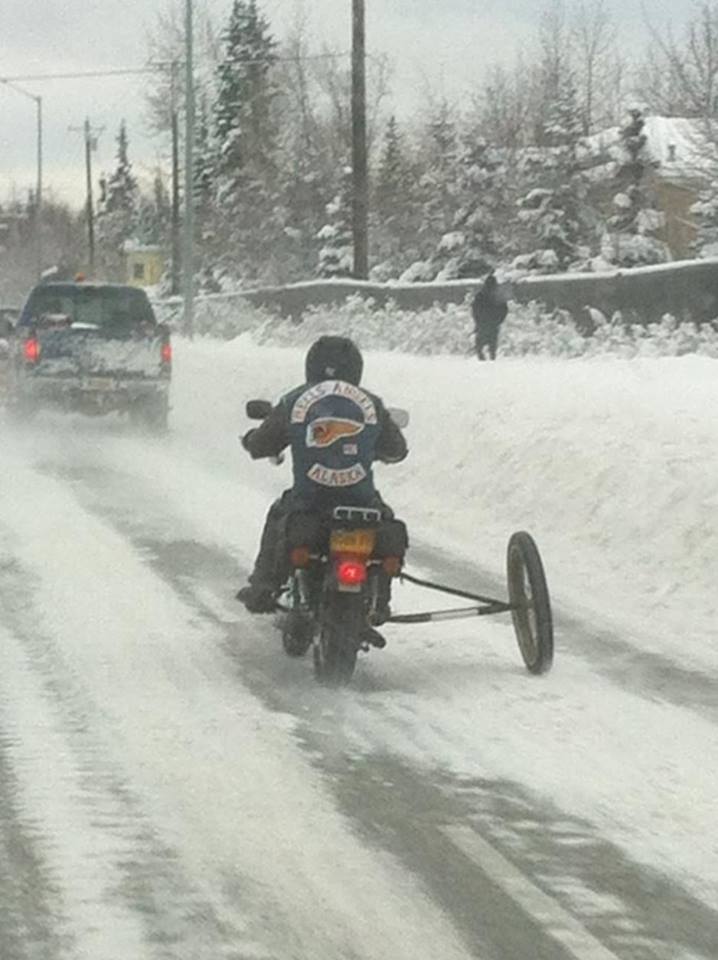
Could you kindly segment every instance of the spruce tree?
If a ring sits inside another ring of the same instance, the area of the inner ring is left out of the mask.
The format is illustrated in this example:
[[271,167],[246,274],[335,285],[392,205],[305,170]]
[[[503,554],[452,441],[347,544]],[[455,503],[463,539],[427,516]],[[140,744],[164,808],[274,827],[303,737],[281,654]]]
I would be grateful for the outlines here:
[[551,273],[585,266],[591,254],[592,225],[588,203],[587,182],[579,165],[577,150],[581,138],[582,120],[572,73],[568,70],[555,78],[553,86],[555,97],[546,107],[542,136],[544,146],[525,151],[519,166],[526,179],[527,192],[517,201],[521,252],[514,262],[515,269]]
[[276,165],[276,137],[273,114],[273,101],[276,94],[272,73],[276,58],[276,42],[270,32],[269,23],[259,11],[255,0],[234,0],[227,29],[223,36],[225,55],[218,68],[218,90],[215,115],[217,144],[217,162],[216,166],[218,210],[221,214],[218,233],[224,270],[241,279],[261,280],[271,276],[277,238],[283,228],[279,196],[279,183]]
[[350,277],[353,273],[353,238],[352,219],[353,173],[351,166],[344,166],[341,171],[337,193],[326,207],[327,222],[318,233],[317,238],[321,243],[317,272],[320,277]]
[[456,195],[459,205],[449,231],[442,236],[432,259],[432,265],[437,279],[444,280],[482,276],[495,266],[499,257],[499,243],[494,224],[501,219],[500,210],[504,199],[505,181],[505,165],[500,152],[491,147],[480,137],[465,144],[456,169]]
[[117,161],[115,169],[110,176],[102,178],[100,200],[97,217],[97,236],[100,267],[108,279],[119,280],[124,279],[124,246],[126,242],[135,239],[138,223],[139,190],[129,158],[129,143],[125,121],[122,120],[117,137]]
[[164,249],[169,248],[169,237],[171,217],[171,207],[170,198],[162,171],[158,168],[155,172],[152,185],[152,191],[150,195],[140,194],[138,205],[135,238],[140,244],[158,246]]
[[616,176],[618,191],[614,197],[613,203],[615,212],[608,222],[608,229],[602,244],[602,257],[610,263],[628,267],[665,261],[668,257],[667,246],[656,235],[662,226],[664,219],[653,202],[647,182],[647,175],[655,164],[650,158],[647,147],[647,138],[644,130],[645,122],[641,110],[634,108],[629,111],[629,117],[620,132],[621,154]]
[[416,188],[418,205],[421,213],[416,232],[418,259],[403,273],[402,278],[408,281],[434,279],[440,267],[440,263],[434,262],[437,246],[445,235],[450,234],[461,204],[458,183],[458,137],[455,117],[448,103],[445,99],[433,107],[423,133],[418,153],[421,170]]
[[420,212],[414,191],[415,173],[406,156],[404,140],[395,118],[392,114],[387,124],[375,180],[374,198],[372,206],[372,245],[375,263],[371,275],[380,281],[398,277],[418,255],[416,240]]

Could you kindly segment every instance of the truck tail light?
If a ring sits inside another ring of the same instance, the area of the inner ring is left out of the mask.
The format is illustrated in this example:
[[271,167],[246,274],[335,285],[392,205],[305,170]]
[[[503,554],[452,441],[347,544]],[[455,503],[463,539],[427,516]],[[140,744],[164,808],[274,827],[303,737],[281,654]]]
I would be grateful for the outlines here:
[[30,337],[24,341],[23,348],[23,355],[26,362],[30,364],[34,364],[38,362],[40,358],[40,343],[37,337]]

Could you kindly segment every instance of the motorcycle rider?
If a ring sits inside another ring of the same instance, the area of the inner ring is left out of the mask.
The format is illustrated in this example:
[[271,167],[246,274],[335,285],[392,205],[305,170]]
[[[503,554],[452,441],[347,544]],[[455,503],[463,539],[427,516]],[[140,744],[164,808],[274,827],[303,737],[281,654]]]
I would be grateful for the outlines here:
[[[305,382],[282,397],[259,427],[251,429],[242,437],[242,444],[254,459],[278,457],[285,448],[290,447],[293,461],[293,485],[271,506],[267,515],[257,558],[247,586],[240,589],[237,596],[250,613],[272,613],[276,608],[276,599],[284,584],[276,549],[287,517],[294,511],[326,513],[339,505],[374,507],[381,509],[387,519],[394,515],[374,487],[372,464],[376,460],[388,463],[398,463],[407,457],[408,447],[402,432],[390,416],[380,398],[359,386],[363,371],[363,358],[356,344],[346,337],[321,336],[310,348],[305,359]],[[387,595],[385,614],[389,613]]]

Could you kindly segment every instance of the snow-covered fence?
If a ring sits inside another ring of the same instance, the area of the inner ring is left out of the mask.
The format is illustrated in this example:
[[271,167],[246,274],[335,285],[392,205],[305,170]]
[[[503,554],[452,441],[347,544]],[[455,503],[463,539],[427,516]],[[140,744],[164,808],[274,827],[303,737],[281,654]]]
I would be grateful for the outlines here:
[[[257,343],[304,348],[319,336],[328,333],[353,337],[363,349],[432,355],[447,354],[473,355],[473,325],[470,312],[465,304],[435,305],[425,310],[401,310],[391,302],[385,308],[356,295],[340,305],[308,308],[300,324],[291,318],[268,314],[234,298],[201,298],[197,300],[196,328],[199,333],[229,339],[248,332]],[[718,331],[712,326],[680,321],[669,315],[657,316],[654,323],[630,325],[619,321],[600,320],[591,337],[584,336],[567,312],[559,310],[547,311],[535,302],[528,305],[514,304],[501,331],[500,350],[501,357],[542,356],[569,358],[610,355],[626,358],[641,356],[675,356],[694,353],[718,358]]]
[[577,320],[585,320],[587,307],[598,309],[608,318],[619,312],[627,323],[650,323],[667,313],[679,318],[703,323],[718,318],[718,259],[679,261],[665,264],[597,273],[572,273],[523,278],[511,284],[512,299],[524,303],[539,301],[549,308],[566,310]]
[[[586,307],[598,309],[608,318],[619,312],[627,323],[651,323],[666,313],[701,323],[718,318],[718,259],[676,262],[627,270],[616,270],[599,273],[572,273],[515,278],[503,285],[511,299],[519,303],[541,302],[550,310],[567,310],[577,322],[586,321]],[[373,302],[379,309],[393,304],[401,310],[415,312],[465,303],[477,288],[479,280],[463,280],[440,283],[384,284],[350,280],[319,280],[285,286],[206,296],[197,301],[197,330],[211,330],[219,335],[223,323],[236,333],[240,324],[247,323],[247,305],[299,321],[309,308],[335,307],[358,295]],[[163,317],[171,320],[181,315],[181,302],[162,301],[158,308]]]

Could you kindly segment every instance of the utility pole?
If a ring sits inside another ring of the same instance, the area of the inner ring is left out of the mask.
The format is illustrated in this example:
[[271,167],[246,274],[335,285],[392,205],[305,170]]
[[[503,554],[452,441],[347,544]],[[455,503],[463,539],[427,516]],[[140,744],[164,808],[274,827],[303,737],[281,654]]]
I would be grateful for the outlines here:
[[352,129],[353,151],[353,224],[354,278],[365,280],[368,276],[368,210],[369,204],[368,185],[367,134],[366,107],[366,44],[365,21],[365,0],[352,0],[353,6],[352,51]]
[[88,233],[88,244],[89,256],[88,261],[90,278],[94,280],[95,268],[95,247],[94,224],[94,209],[92,179],[92,163],[91,159],[92,149],[92,139],[90,121],[86,118],[84,126],[86,175],[86,206]]
[[193,335],[194,319],[194,209],[193,183],[194,163],[194,111],[193,42],[193,7],[192,0],[186,0],[185,12],[185,168],[184,227],[183,282],[184,316],[184,332],[190,339]]
[[179,151],[179,124],[177,98],[177,63],[175,60],[172,64],[171,83],[171,124],[172,158],[171,209],[171,293],[174,297],[179,293],[180,285],[180,199],[179,180],[180,174]]
[[92,172],[92,152],[97,148],[97,139],[104,128],[93,129],[87,117],[82,127],[69,127],[71,132],[82,132],[84,137],[85,151],[86,193],[86,211],[88,246],[88,270],[90,277],[94,279],[95,262],[94,202],[93,197]]

